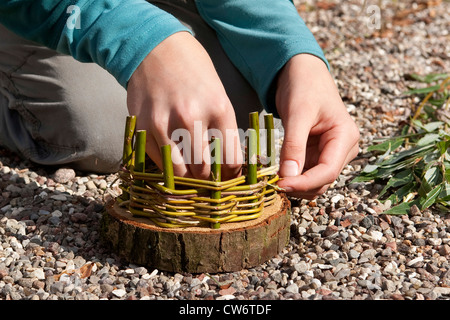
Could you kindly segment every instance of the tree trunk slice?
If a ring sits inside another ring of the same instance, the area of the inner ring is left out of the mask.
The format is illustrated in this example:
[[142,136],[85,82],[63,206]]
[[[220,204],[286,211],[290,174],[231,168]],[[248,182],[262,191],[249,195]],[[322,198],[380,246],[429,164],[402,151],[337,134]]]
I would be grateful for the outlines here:
[[275,203],[265,208],[262,214],[259,218],[245,222],[221,224],[220,230],[203,227],[175,228],[162,228],[153,224],[150,220],[143,217],[133,216],[127,209],[121,208],[113,201],[107,205],[102,221],[102,239],[115,253],[132,263],[171,272],[207,273],[232,272],[257,266],[272,258],[280,252],[288,243],[290,235],[290,203],[286,196],[278,195]]

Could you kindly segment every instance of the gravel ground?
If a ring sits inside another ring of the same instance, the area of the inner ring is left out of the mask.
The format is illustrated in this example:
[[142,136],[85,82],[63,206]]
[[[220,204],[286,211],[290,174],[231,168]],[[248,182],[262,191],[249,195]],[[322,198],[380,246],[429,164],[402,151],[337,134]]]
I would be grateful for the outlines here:
[[449,72],[450,6],[449,1],[382,1],[380,30],[374,28],[362,1],[333,2],[297,1],[299,11],[325,50],[344,101],[361,130],[361,152],[359,157],[344,169],[341,175],[326,193],[314,201],[292,199],[291,239],[287,247],[277,256],[260,266],[239,272],[216,274],[194,274],[168,273],[126,263],[100,245],[99,225],[106,198],[119,193],[115,174],[101,176],[60,168],[43,168],[22,160],[4,149],[0,151],[0,300],[75,300],[116,299],[258,300],[271,299],[318,300],[450,300],[450,214],[429,210],[413,212],[410,216],[388,216],[382,213],[389,205],[378,202],[377,194],[383,186],[371,183],[349,183],[372,157],[366,150],[375,138],[390,136],[411,113],[411,107],[417,106],[419,100],[401,95],[411,83],[408,73]]

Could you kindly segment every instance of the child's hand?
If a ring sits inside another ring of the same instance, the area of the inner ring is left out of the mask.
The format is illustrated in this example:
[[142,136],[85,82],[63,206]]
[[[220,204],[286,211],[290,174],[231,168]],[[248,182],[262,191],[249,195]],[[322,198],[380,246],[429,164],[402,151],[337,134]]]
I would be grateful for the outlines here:
[[[158,166],[162,169],[162,161],[160,153],[160,147],[167,144],[176,145],[171,139],[173,131],[177,129],[185,129],[189,132],[191,139],[190,147],[191,157],[190,161],[180,162],[180,156],[174,163],[174,174],[178,176],[191,176],[201,179],[208,179],[210,174],[210,166],[207,162],[210,154],[207,149],[204,153],[209,144],[208,137],[203,137],[204,132],[208,129],[218,129],[223,133],[222,150],[223,158],[229,160],[222,167],[222,179],[232,178],[239,173],[242,161],[242,156],[238,136],[234,143],[230,145],[235,147],[227,150],[226,129],[238,130],[234,110],[222,84],[207,53],[194,37],[186,32],[180,32],[168,37],[152,50],[133,74],[128,84],[128,107],[130,114],[137,116],[137,128],[147,130],[147,153]],[[201,121],[200,144],[194,143],[194,139],[198,139],[198,132],[194,133],[194,121]],[[227,158],[226,151],[234,151],[234,159]],[[202,163],[196,164],[196,159],[203,159]],[[174,158],[174,148],[171,154]]]
[[292,196],[311,199],[325,192],[331,183],[335,181],[346,164],[350,162],[358,153],[359,130],[344,106],[334,82],[324,62],[315,56],[305,54],[301,54],[293,57],[282,70],[278,79],[278,85],[276,99],[277,108],[285,129],[284,141],[280,157],[281,164],[280,175],[283,179],[278,184]]

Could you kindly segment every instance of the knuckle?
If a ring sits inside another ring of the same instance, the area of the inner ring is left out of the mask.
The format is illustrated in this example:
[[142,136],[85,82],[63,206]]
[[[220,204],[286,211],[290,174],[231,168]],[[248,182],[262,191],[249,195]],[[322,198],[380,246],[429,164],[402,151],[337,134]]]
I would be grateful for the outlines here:
[[352,137],[354,142],[356,143],[360,140],[361,136],[359,128],[355,125],[353,125],[350,132],[351,136]]
[[340,171],[336,169],[333,168],[324,173],[324,181],[327,185],[332,183],[339,177]]
[[304,151],[304,149],[302,146],[301,147],[297,141],[291,138],[287,137],[285,137],[283,141],[283,149],[284,153],[289,152],[289,154],[297,155]]
[[233,110],[228,100],[223,99],[221,99],[225,101],[220,101],[217,103],[215,103],[213,107],[215,112],[218,116],[225,116],[229,115],[229,112]]
[[167,132],[168,125],[168,121],[164,121],[163,119],[155,117],[152,117],[151,119],[153,131],[154,129],[157,133],[164,134]]
[[205,164],[199,165],[200,164],[195,164],[190,166],[190,170],[195,179],[209,179],[210,175],[210,166]]

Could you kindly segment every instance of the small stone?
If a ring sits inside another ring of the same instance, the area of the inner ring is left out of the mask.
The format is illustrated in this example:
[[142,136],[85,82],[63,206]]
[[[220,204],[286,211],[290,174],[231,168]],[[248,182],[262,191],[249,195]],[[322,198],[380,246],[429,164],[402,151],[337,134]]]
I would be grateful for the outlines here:
[[427,263],[426,267],[426,271],[431,274],[431,275],[436,273],[439,269],[439,267],[432,263]]
[[73,222],[78,223],[82,223],[87,221],[88,217],[85,213],[79,212],[75,212],[77,213],[73,213],[70,217],[70,220]]
[[92,191],[93,190],[97,189],[96,185],[95,184],[92,180],[89,180],[86,184],[87,189]]
[[435,287],[433,290],[433,292],[439,296],[444,295],[450,295],[450,287]]
[[291,293],[293,293],[294,294],[299,292],[299,288],[297,284],[295,283],[294,283],[290,285],[286,288],[286,292]]
[[59,195],[52,195],[50,198],[54,200],[61,201],[67,201],[67,197],[66,196],[62,194],[57,194]]
[[352,223],[350,219],[345,219],[340,221],[340,225],[344,228],[349,227],[351,224],[352,226]]
[[386,223],[391,224],[392,222],[392,220],[390,215],[389,215],[384,214],[380,216],[382,220],[383,219]]
[[418,263],[423,261],[424,257],[423,259],[423,256],[420,256],[411,260],[407,263],[407,266],[413,266]]
[[60,218],[55,216],[53,216],[49,218],[48,221],[52,224],[56,226],[60,224]]
[[374,239],[373,240],[376,242],[381,240],[383,236],[383,233],[379,231],[373,230],[369,232],[370,236]]
[[131,268],[127,268],[129,269],[125,269],[124,272],[125,274],[130,275],[134,274],[135,272],[135,270]]
[[420,210],[417,206],[418,205],[413,205],[410,209],[410,215],[413,216],[421,216],[422,214]]
[[342,268],[344,269],[340,269],[335,275],[336,280],[340,280],[341,279],[349,276],[351,272],[351,270],[347,268]]
[[428,244],[432,245],[433,246],[438,246],[442,244],[442,239],[440,238],[428,238],[427,240]]
[[45,287],[45,283],[44,281],[36,280],[35,280],[32,285],[32,287],[39,290],[39,289],[43,290]]
[[309,211],[305,211],[301,216],[302,216],[302,218],[308,221],[312,221],[314,219],[312,215],[311,215]]
[[226,295],[218,297],[217,296],[216,300],[231,300],[237,298],[233,295]]
[[62,293],[64,289],[65,283],[61,281],[56,281],[58,282],[54,282],[50,287],[50,292],[55,294],[60,293]]
[[37,278],[39,280],[45,280],[45,274],[42,268],[36,268],[33,272],[33,276]]
[[339,202],[339,201],[344,199],[344,196],[342,194],[338,194],[334,196],[330,199],[331,202],[335,204]]
[[105,293],[109,293],[113,291],[114,289],[114,288],[111,284],[105,283],[101,284],[100,287],[101,291]]
[[112,291],[112,294],[119,298],[121,298],[125,296],[126,295],[126,291],[123,289],[116,289]]
[[4,269],[0,269],[0,280],[4,279],[2,278],[8,275],[8,271]]
[[361,263],[367,262],[371,260],[375,257],[376,253],[377,253],[375,249],[368,249],[364,251],[363,251],[360,256],[358,262]]
[[342,212],[338,211],[331,211],[329,215],[331,219],[340,219],[342,216]]
[[396,290],[396,286],[394,282],[393,281],[388,279],[384,279],[382,282],[382,286],[381,287],[382,289],[390,292],[394,292]]
[[74,170],[69,168],[60,168],[54,173],[53,177],[54,181],[62,184],[69,183],[67,182],[74,180],[76,175]]
[[385,230],[389,230],[390,226],[389,225],[386,221],[380,221],[379,225],[381,228],[381,229],[385,231]]
[[446,244],[445,245],[441,245],[439,249],[439,254],[443,256],[445,256],[450,255],[450,246]]
[[103,190],[107,189],[108,186],[106,181],[102,179],[99,184],[99,188]]
[[334,225],[330,225],[329,227],[328,225],[324,231],[323,230],[322,237],[327,237],[331,236],[337,232],[338,232],[339,228],[338,227]]
[[62,217],[62,215],[63,215],[61,211],[57,210],[56,210],[52,212],[51,215],[53,217]]
[[360,255],[360,252],[357,251],[353,249],[351,249],[348,254],[349,258],[352,259],[358,259]]
[[373,216],[369,215],[367,216],[366,216],[361,220],[360,225],[361,226],[367,229],[368,229],[372,226],[374,221]]
[[308,264],[304,261],[300,261],[300,262],[295,264],[294,267],[296,271],[300,274],[302,274],[306,272],[309,268]]
[[389,242],[385,243],[386,248],[390,248],[391,250],[395,252],[396,250],[397,252],[397,245],[395,241],[391,242]]
[[221,289],[219,292],[220,295],[222,296],[229,295],[233,295],[236,291],[236,289],[234,287],[230,286],[229,288],[225,289]]
[[385,257],[389,257],[392,256],[392,249],[389,247],[385,248],[387,249],[382,250],[381,255]]

